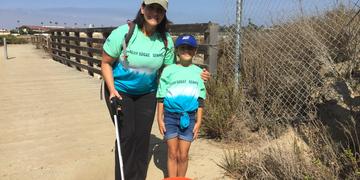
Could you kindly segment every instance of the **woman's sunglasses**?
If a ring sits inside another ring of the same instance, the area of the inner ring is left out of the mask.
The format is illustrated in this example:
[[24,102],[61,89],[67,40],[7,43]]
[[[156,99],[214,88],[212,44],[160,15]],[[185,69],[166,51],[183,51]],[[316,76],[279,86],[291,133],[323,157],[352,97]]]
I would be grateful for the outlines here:
[[150,11],[154,11],[158,13],[165,13],[166,12],[164,8],[160,5],[156,4],[151,4],[147,5],[144,7]]

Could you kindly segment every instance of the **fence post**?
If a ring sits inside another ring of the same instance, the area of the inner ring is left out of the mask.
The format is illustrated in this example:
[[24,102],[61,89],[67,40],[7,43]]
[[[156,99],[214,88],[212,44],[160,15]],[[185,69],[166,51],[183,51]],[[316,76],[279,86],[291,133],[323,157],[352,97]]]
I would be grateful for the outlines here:
[[[87,38],[93,38],[93,33],[95,32],[89,31],[87,33],[86,31]],[[87,42],[87,47],[88,47],[92,48],[93,46],[92,42],[90,41]],[[89,67],[93,67],[93,63],[89,61],[87,61],[87,63]],[[89,57],[93,57],[93,53],[88,51],[87,54]],[[94,76],[94,73],[89,70],[88,69],[88,73],[90,76]]]
[[[80,31],[81,33],[80,29],[77,29],[77,31],[75,31],[75,36],[77,39],[75,42],[75,44],[78,48],[79,46],[80,48],[81,44],[79,40],[80,36]],[[82,60],[78,57],[76,57],[75,60],[77,62],[80,64],[82,64],[81,61]],[[79,55],[81,55],[81,51],[79,49],[75,49],[75,53]],[[82,71],[82,69],[80,67],[76,66],[75,66],[78,71]]]
[[7,60],[8,59],[7,48],[7,44],[5,36],[3,39],[4,47],[4,60]]
[[[70,32],[65,30],[65,32],[64,36],[66,37],[65,42],[66,46],[67,45],[65,49],[67,53],[66,56],[66,58],[70,60],[71,58],[70,54],[68,53],[71,53],[71,48],[70,50],[69,45],[71,45],[70,40],[68,39],[70,36]],[[72,67],[72,66],[71,64],[67,62],[67,64],[66,62],[67,66]]]
[[209,65],[209,71],[212,73],[210,74],[216,75],[217,71],[217,67],[218,51],[219,32],[219,25],[217,24],[209,23],[208,27],[209,35],[208,39],[207,40],[208,48],[209,62],[207,62],[205,63]]
[[47,51],[48,53],[52,53],[51,48],[52,48],[51,43],[51,36],[53,35],[48,36],[50,37],[46,37],[46,41]]
[[40,49],[40,36],[39,35],[35,35],[35,41],[36,49]]
[[[62,40],[63,35],[63,31],[61,30],[57,31],[56,30],[56,34],[57,38],[56,41],[57,45],[56,47],[58,51],[57,50],[57,55],[61,57],[63,57],[62,48],[62,44],[63,38]],[[66,60],[65,62],[62,58],[60,61],[61,63],[66,65]]]
[[240,76],[240,72],[241,56],[241,28],[242,12],[243,0],[237,0],[236,17],[236,37],[235,62],[235,88],[238,89]]

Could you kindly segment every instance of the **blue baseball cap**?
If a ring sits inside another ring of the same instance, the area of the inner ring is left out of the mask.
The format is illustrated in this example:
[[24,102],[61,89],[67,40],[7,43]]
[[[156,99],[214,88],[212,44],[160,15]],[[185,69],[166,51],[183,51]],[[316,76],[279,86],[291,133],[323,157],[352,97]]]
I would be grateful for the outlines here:
[[197,48],[197,42],[194,36],[190,35],[180,35],[176,40],[175,42],[175,46],[176,48],[182,45],[187,45],[191,46],[195,48]]

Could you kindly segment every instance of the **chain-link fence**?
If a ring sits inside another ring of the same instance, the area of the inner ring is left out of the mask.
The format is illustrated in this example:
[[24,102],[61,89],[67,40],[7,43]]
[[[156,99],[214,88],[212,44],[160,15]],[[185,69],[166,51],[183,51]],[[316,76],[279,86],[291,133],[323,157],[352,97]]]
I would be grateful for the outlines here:
[[[227,0],[228,8],[237,7],[239,18],[229,23],[230,25],[223,28],[222,64],[218,68],[227,68],[219,71],[228,73],[219,73],[220,78],[232,82],[244,92],[247,109],[253,120],[260,122],[270,121],[275,122],[294,122],[312,119],[317,116],[316,104],[323,99],[327,91],[323,89],[332,79],[343,78],[355,79],[355,72],[359,70],[360,18],[359,12],[360,2],[356,0],[258,0]],[[227,12],[235,12],[234,8]],[[227,16],[234,16],[234,14],[227,14]]]

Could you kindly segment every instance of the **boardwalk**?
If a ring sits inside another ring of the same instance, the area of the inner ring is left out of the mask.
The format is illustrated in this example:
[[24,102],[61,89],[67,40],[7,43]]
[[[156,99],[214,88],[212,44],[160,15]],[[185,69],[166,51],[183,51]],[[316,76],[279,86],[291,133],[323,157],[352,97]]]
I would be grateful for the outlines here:
[[[70,180],[113,180],[113,160],[114,130],[103,101],[99,101],[99,93],[100,81],[86,74],[65,66],[52,60],[41,50],[36,49],[31,45],[13,45],[8,47],[10,60],[0,59],[0,171],[0,180],[45,180],[49,179]],[[214,164],[221,160],[222,150],[218,146],[207,140],[197,140],[191,148],[188,176],[197,179],[223,179],[223,172]],[[154,126],[150,150],[151,159],[149,165],[148,180],[162,180],[166,164],[166,148],[157,131],[158,127]],[[1,58],[4,49],[0,48]]]

